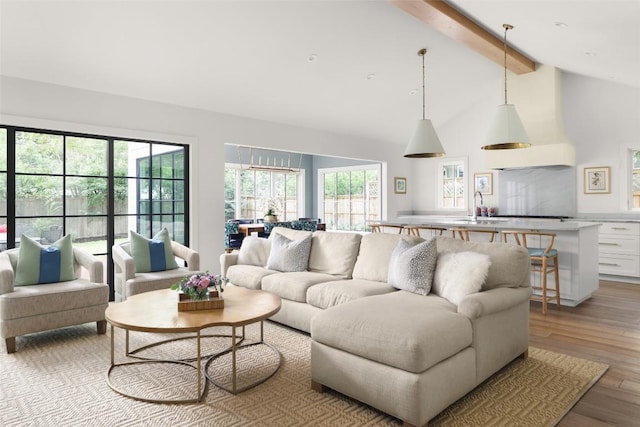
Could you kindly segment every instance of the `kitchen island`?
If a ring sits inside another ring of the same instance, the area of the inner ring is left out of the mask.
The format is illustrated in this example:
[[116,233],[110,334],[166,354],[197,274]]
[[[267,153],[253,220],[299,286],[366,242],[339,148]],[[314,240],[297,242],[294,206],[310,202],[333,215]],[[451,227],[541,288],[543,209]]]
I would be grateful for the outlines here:
[[[462,228],[492,230],[500,232],[504,230],[513,230],[551,232],[556,234],[554,247],[558,252],[560,283],[561,305],[576,306],[591,296],[599,288],[598,253],[598,234],[600,223],[569,220],[544,220],[524,218],[480,217],[475,220],[469,217],[404,216],[392,221],[382,221],[381,225],[400,225],[407,226],[412,225],[429,226],[445,228]],[[532,284],[540,285],[540,275],[532,273]],[[548,278],[553,284],[553,277]],[[501,236],[497,241],[503,241]]]

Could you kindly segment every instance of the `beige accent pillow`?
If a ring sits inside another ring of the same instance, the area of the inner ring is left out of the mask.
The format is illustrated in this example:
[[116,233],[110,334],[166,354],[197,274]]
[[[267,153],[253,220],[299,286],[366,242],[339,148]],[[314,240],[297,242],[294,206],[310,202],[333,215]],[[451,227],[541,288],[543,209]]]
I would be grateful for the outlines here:
[[399,241],[403,239],[413,244],[423,242],[424,238],[388,233],[370,233],[363,236],[360,244],[360,248],[356,262],[353,271],[353,279],[359,279],[377,281],[386,283],[388,279],[388,272],[391,256]]
[[333,275],[345,279],[352,278],[353,268],[357,258],[362,235],[355,233],[344,233],[320,231],[313,232],[311,250],[309,260],[309,271]]
[[245,265],[266,266],[270,252],[271,243],[268,239],[255,236],[244,237],[238,256],[238,264]]

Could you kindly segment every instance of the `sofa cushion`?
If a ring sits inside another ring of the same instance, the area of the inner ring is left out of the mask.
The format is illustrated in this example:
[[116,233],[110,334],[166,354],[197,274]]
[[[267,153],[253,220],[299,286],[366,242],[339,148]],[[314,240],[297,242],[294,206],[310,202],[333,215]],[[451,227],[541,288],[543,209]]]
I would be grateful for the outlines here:
[[16,271],[15,276],[15,282],[16,286],[42,284],[69,281],[75,279],[73,250],[70,235],[66,235],[49,246],[42,246],[37,242],[23,234],[20,239],[20,246]]
[[244,237],[238,255],[237,263],[245,265],[266,266],[269,257],[271,244],[269,239],[262,238],[255,236]]
[[440,362],[458,353],[472,344],[472,329],[471,322],[466,316],[456,313],[456,306],[438,296],[433,295],[421,296],[405,291],[399,291],[387,294],[358,299],[320,312],[311,321],[311,334],[314,341],[381,363],[414,373],[421,373]]
[[437,246],[435,238],[430,240],[413,245],[405,240],[400,240],[392,253],[389,265],[388,283],[395,288],[407,291],[421,295],[427,295],[431,290],[434,272],[436,267],[437,253]]
[[530,281],[529,273],[530,265],[530,260],[528,252],[525,248],[515,245],[499,243],[475,242],[470,242],[443,236],[437,236],[438,253],[470,251],[482,253],[489,255],[491,263],[488,273],[487,279],[482,287],[482,291],[490,289],[502,287],[530,287]]
[[298,240],[293,240],[280,234],[275,234],[271,241],[271,248],[267,264],[268,269],[284,272],[299,272],[307,270],[311,245],[311,235]]
[[33,317],[48,313],[57,313],[95,305],[107,304],[109,296],[109,286],[103,283],[94,283],[84,279],[76,279],[70,281],[54,283],[16,287],[13,292],[0,295],[0,308],[1,320],[22,319],[27,322]]
[[491,262],[488,255],[475,252],[466,251],[464,252],[457,252],[443,253],[438,256],[437,265],[432,292],[443,297],[454,304],[459,305],[465,296],[479,292],[486,279]]
[[161,271],[177,269],[178,265],[175,259],[171,245],[171,240],[167,229],[164,228],[151,239],[148,239],[141,235],[131,230],[130,235],[131,246],[130,244],[131,255],[134,260],[136,273]]
[[370,233],[363,236],[360,244],[360,248],[353,271],[353,278],[383,282],[387,283],[389,263],[392,253],[400,240],[403,239],[414,244],[425,241],[422,238],[405,235],[386,233]]
[[397,291],[386,283],[357,279],[351,279],[349,280],[340,280],[318,284],[311,287],[307,290],[307,295],[306,300],[308,304],[319,308],[326,309],[333,306],[342,304],[363,297],[388,293]]
[[262,289],[273,293],[284,299],[294,301],[305,303],[307,291],[310,287],[320,283],[339,279],[334,276],[320,273],[306,272],[291,272],[283,273],[271,276],[267,276],[262,279]]
[[342,233],[321,231],[317,231],[313,233],[308,270],[320,273],[329,274],[345,279],[351,278],[353,270],[359,251],[362,235],[357,233]]
[[235,285],[251,289],[261,289],[262,279],[269,275],[278,274],[279,272],[261,267],[257,266],[236,264],[229,267],[225,276],[229,279],[229,282]]

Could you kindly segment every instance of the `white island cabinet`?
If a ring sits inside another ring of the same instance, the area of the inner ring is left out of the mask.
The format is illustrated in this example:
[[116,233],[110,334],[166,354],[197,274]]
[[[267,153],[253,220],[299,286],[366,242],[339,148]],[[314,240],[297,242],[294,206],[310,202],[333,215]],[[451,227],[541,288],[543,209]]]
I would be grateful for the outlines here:
[[[599,229],[600,223],[594,222],[570,221],[543,221],[532,219],[481,218],[476,221],[471,221],[467,219],[430,218],[425,216],[407,216],[386,223],[390,224],[438,226],[445,228],[476,228],[500,231],[505,230],[521,230],[548,231],[556,234],[554,248],[558,250],[560,283],[561,305],[576,306],[590,297],[599,288]],[[540,279],[539,273],[532,273],[532,284],[540,284]],[[549,285],[553,283],[553,278],[550,274],[548,280]],[[445,235],[452,235],[445,232]]]

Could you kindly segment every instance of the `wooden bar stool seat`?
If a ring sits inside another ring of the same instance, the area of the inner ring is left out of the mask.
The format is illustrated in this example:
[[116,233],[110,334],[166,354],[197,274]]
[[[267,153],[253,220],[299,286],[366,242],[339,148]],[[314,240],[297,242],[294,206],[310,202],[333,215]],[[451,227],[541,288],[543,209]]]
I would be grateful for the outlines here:
[[460,240],[470,241],[470,233],[479,233],[488,234],[489,240],[490,243],[495,241],[495,238],[499,231],[487,229],[481,229],[467,228],[461,227],[463,228],[452,228],[448,229],[452,232],[452,237],[462,239]]
[[[558,252],[553,247],[556,233],[533,231],[510,231],[502,230],[503,242],[508,243],[508,236],[512,236],[517,244],[527,249],[531,260],[531,271],[541,274],[540,285],[533,284],[532,288],[541,292],[541,296],[536,295],[532,295],[531,300],[542,302],[542,314],[546,314],[548,301],[554,303],[558,309],[560,305],[559,275],[558,262]],[[547,277],[549,273],[554,273],[554,288],[548,288]]]

